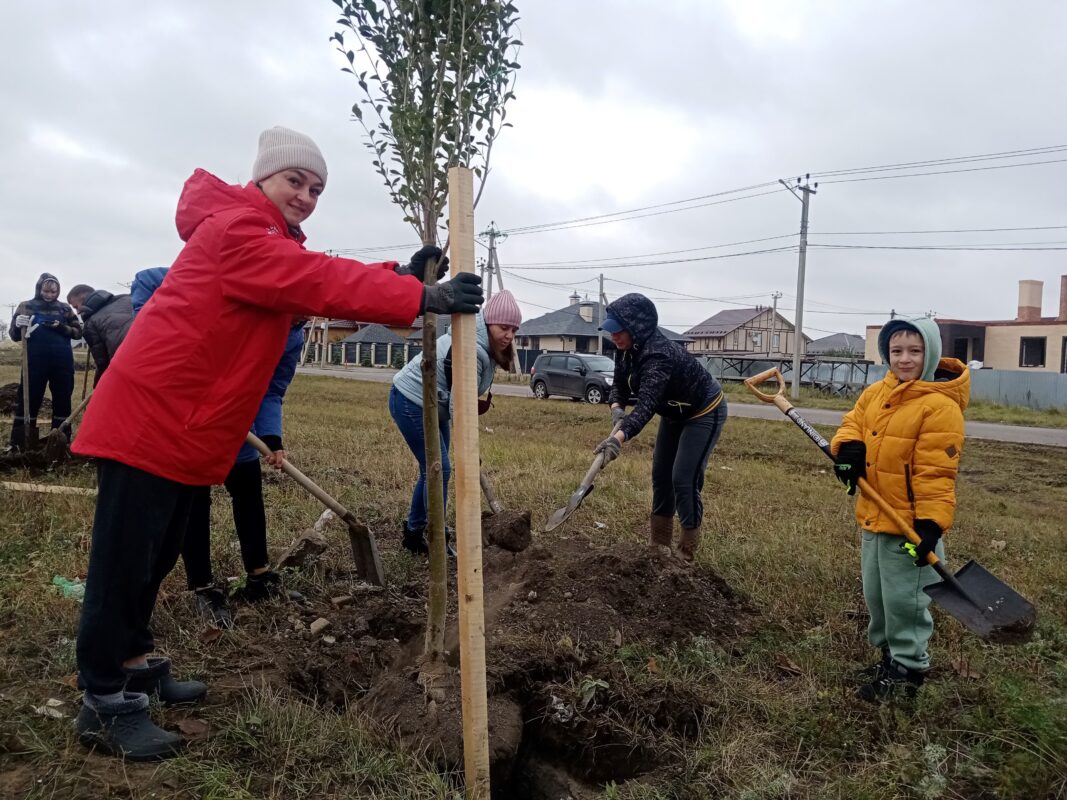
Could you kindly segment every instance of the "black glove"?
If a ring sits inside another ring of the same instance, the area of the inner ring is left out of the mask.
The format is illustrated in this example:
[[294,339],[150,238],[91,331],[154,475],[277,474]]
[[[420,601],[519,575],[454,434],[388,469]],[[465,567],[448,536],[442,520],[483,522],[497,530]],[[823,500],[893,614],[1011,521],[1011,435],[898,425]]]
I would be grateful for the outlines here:
[[599,454],[603,454],[603,466],[605,466],[619,456],[621,452],[621,444],[615,436],[611,435],[605,439],[594,448],[594,453]]
[[859,479],[866,477],[865,464],[865,444],[861,441],[846,441],[840,445],[835,462],[835,474],[839,481],[847,486],[849,496],[854,495]]
[[914,548],[917,566],[922,567],[927,565],[927,555],[935,550],[936,546],[942,535],[942,529],[937,523],[929,519],[914,519],[913,528],[920,538],[922,542]]
[[421,281],[425,281],[425,272],[428,259],[437,259],[437,270],[436,277],[439,281],[448,273],[449,265],[449,260],[447,256],[442,257],[442,249],[433,245],[426,245],[414,254],[407,265],[399,266],[394,269],[397,274],[404,275],[413,275]]
[[611,407],[611,418],[613,426],[620,421],[626,416],[626,410],[622,407]]
[[484,399],[478,398],[478,415],[483,415],[489,411],[492,406],[492,393],[490,390]]
[[484,299],[480,276],[464,272],[458,274],[455,278],[437,285],[425,287],[420,312],[432,312],[440,314],[463,313],[476,313],[480,308]]

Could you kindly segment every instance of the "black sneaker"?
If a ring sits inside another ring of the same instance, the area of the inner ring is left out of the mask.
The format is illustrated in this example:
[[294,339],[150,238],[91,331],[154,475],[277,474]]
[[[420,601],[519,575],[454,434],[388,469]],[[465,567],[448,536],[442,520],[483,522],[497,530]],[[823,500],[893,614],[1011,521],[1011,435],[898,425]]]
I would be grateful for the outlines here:
[[858,688],[856,693],[859,698],[869,703],[881,703],[900,698],[909,700],[915,698],[924,681],[924,673],[919,671],[910,669],[891,659],[883,675],[877,679]]
[[854,683],[862,685],[877,681],[884,677],[887,673],[891,658],[889,651],[886,649],[881,651],[882,655],[879,661],[863,669],[852,671],[851,676]]
[[238,602],[255,603],[278,599],[285,599],[288,595],[282,584],[281,575],[271,570],[262,573],[246,575],[244,586],[237,588],[232,592],[231,597]]
[[202,589],[194,590],[194,602],[196,609],[204,619],[216,627],[223,629],[231,629],[234,625],[232,616],[227,605],[225,596],[222,591],[213,586]]

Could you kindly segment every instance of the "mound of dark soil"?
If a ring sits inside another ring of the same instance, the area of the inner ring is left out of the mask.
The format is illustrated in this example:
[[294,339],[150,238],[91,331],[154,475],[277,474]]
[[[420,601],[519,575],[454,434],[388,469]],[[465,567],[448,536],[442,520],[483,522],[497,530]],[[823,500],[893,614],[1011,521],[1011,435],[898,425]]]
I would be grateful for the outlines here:
[[[704,567],[686,565],[665,551],[627,543],[605,548],[578,537],[535,544],[517,552],[489,544],[493,540],[515,547],[529,532],[528,514],[495,521],[501,528],[493,533],[487,520],[484,565],[485,624],[491,771],[496,795],[523,800],[561,796],[596,797],[596,784],[645,775],[670,765],[670,749],[653,746],[664,735],[691,739],[718,702],[705,683],[634,679],[633,666],[618,657],[624,651],[666,653],[697,638],[726,653],[751,626],[755,613],[718,575]],[[218,699],[254,681],[303,696],[340,713],[363,713],[394,734],[403,745],[428,753],[443,769],[462,773],[463,731],[458,669],[460,654],[454,623],[446,638],[452,670],[444,700],[431,703],[416,681],[424,627],[426,588],[421,579],[393,589],[352,588],[347,576],[327,576],[328,597],[309,597],[305,605],[239,611],[236,623],[243,629],[264,627],[259,668],[254,653],[245,653],[241,679],[212,689]],[[645,662],[639,661],[637,672],[644,676]]]
[[[15,409],[20,390],[20,384],[16,382],[6,384],[0,387],[0,414],[5,414],[9,415],[13,414]],[[49,398],[45,397],[42,401],[41,409],[38,414],[43,419],[46,415],[50,416],[52,406]]]

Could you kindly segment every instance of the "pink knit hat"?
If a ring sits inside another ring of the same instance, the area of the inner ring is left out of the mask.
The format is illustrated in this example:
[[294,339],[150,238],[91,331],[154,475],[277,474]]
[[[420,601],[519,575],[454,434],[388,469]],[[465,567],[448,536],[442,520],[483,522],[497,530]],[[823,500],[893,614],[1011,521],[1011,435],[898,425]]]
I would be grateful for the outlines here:
[[512,294],[507,290],[499,290],[483,306],[482,316],[486,324],[495,324],[506,325],[518,328],[522,322],[522,316],[521,311]]

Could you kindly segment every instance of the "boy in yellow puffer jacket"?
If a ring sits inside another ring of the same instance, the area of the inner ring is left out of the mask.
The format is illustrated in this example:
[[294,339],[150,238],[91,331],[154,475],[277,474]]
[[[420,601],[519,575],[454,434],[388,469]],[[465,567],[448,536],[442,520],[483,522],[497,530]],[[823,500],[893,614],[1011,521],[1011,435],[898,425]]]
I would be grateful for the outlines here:
[[854,495],[858,479],[862,476],[922,538],[921,546],[913,546],[869,498],[859,497],[854,514],[863,530],[861,564],[864,595],[870,616],[868,641],[883,652],[880,661],[859,674],[864,681],[856,693],[861,699],[879,703],[899,693],[914,698],[929,666],[928,642],[934,628],[924,587],[938,578],[925,559],[931,550],[944,559],[941,535],[951,526],[955,511],[955,482],[964,439],[963,411],[969,402],[970,384],[968,368],[957,359],[942,359],[940,333],[934,319],[896,319],[884,325],[879,335],[879,351],[890,370],[883,380],[866,388],[831,441],[838,477]]

